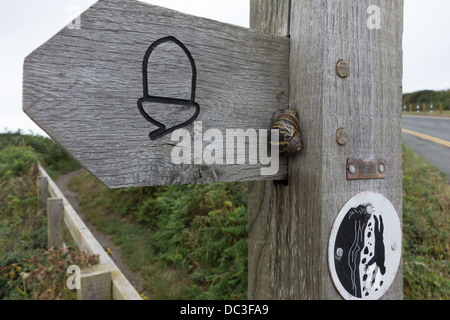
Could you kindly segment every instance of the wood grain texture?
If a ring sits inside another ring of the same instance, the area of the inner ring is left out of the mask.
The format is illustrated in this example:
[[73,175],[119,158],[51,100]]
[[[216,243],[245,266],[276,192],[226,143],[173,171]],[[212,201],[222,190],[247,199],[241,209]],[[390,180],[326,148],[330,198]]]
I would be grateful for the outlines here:
[[100,264],[81,270],[80,289],[77,289],[77,300],[112,300],[112,281],[111,272],[107,265]]
[[[369,191],[379,192],[391,200],[401,217],[402,209],[401,120],[403,1],[375,0],[344,0],[340,1],[324,0],[311,1],[291,0],[290,31],[291,42],[290,77],[289,99],[291,108],[298,112],[305,146],[303,152],[289,160],[289,186],[284,186],[266,182],[250,183],[249,191],[249,299],[341,299],[329,274],[327,254],[329,237],[336,217],[347,201],[360,192]],[[386,159],[386,180],[346,181],[346,163],[348,158]],[[368,9],[372,4],[381,7],[381,30],[367,28]],[[402,299],[402,265],[395,280],[383,299]],[[266,20],[264,1],[253,0],[251,9],[253,15]],[[336,64],[341,58],[349,64],[349,75],[344,80],[336,74]],[[349,141],[344,147],[336,143],[336,130],[344,127],[349,132]],[[282,7],[282,1],[275,1]],[[273,30],[270,25],[267,30]]]
[[[286,219],[290,216],[287,207],[287,188],[282,184],[276,184],[272,181],[249,182],[248,211],[248,295],[249,300],[282,299],[288,296],[279,291],[290,287],[280,277],[291,266],[283,262],[284,255],[290,244],[284,242],[283,230],[278,228],[286,225]],[[289,30],[290,12],[286,15],[283,8],[290,8],[290,0],[273,1],[269,0],[250,0],[250,27],[269,33],[289,36]],[[289,91],[284,94],[289,97]],[[294,250],[298,248],[296,244]]]
[[41,176],[47,179],[48,183],[48,193],[54,198],[62,199],[64,210],[64,222],[79,250],[91,254],[99,255],[100,264],[106,265],[111,273],[112,279],[112,296],[113,300],[142,300],[142,298],[106,252],[71,205],[70,204],[56,184],[41,165],[38,165],[39,172]]
[[[23,107],[26,114],[91,172],[109,187],[120,187],[260,180],[265,179],[284,179],[287,174],[287,159],[281,159],[279,172],[273,176],[261,176],[262,164],[226,165],[173,165],[170,153],[178,142],[171,141],[170,135],[151,142],[148,134],[158,128],[145,120],[138,110],[137,100],[143,97],[142,65],[145,53],[151,44],[162,37],[173,36],[186,46],[195,60],[197,72],[196,102],[202,107],[197,121],[202,121],[203,132],[212,128],[220,130],[225,139],[226,129],[270,129],[276,112],[288,108],[287,96],[279,93],[288,91],[289,40],[284,37],[272,36],[261,32],[188,15],[133,0],[100,0],[81,15],[81,29],[65,28],[26,58],[24,66]],[[167,97],[185,99],[190,97],[192,70],[184,51],[172,43],[164,43],[149,57],[149,94]],[[144,105],[146,111],[169,128],[190,118],[195,111],[191,108],[154,104]],[[193,124],[185,128],[193,135]],[[203,149],[211,143],[203,142]]]
[[49,198],[47,201],[47,215],[48,237],[48,248],[63,248],[63,224],[62,226],[64,209],[63,206],[63,200],[59,198]]
[[269,34],[281,36],[289,36],[290,10],[291,0],[280,0],[276,1],[270,0],[250,0],[254,8],[255,3],[259,9],[255,10],[250,10],[250,27],[262,31]]
[[48,193],[48,182],[46,178],[44,177],[38,176],[37,181],[37,186],[39,191],[39,195],[43,204],[44,204],[45,207],[47,205]]

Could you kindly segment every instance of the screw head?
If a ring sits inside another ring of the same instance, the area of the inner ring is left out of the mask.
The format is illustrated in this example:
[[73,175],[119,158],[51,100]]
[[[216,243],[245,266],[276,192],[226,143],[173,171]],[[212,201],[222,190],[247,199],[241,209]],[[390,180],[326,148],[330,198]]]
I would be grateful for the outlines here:
[[356,167],[354,165],[350,165],[348,170],[350,170],[348,171],[352,174],[355,174],[356,170]]
[[379,164],[379,171],[380,173],[384,173],[385,171],[385,166],[381,164],[380,166]]
[[340,258],[343,256],[344,252],[342,248],[338,248],[336,251],[336,256]]
[[348,131],[344,128],[339,128],[336,132],[336,139],[338,144],[342,146],[346,145],[349,139],[349,135]]
[[339,77],[343,78],[347,78],[349,74],[349,67],[346,61],[342,60],[339,60],[336,66],[336,71]]

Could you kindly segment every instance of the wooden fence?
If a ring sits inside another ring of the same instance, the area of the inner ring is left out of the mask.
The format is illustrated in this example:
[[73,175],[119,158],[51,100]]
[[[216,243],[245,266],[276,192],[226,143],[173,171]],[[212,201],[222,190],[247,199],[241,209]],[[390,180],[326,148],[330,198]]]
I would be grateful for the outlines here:
[[63,227],[62,223],[64,222],[70,234],[80,251],[99,256],[100,264],[96,266],[82,270],[79,281],[80,287],[77,291],[77,300],[142,300],[141,296],[130,283],[111,258],[106,252],[67,200],[55,183],[39,163],[38,166],[40,175],[38,178],[38,185],[40,196],[47,205],[48,221],[48,235],[49,247],[63,247]]

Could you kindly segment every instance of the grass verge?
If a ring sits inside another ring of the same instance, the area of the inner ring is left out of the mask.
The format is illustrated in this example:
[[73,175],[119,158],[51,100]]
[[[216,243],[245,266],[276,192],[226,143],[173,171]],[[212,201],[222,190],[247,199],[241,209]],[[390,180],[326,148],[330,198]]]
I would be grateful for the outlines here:
[[72,249],[47,249],[47,217],[45,208],[38,194],[36,181],[38,172],[36,163],[38,159],[55,174],[70,171],[78,165],[51,140],[42,137],[24,136],[19,133],[12,133],[0,134],[0,300],[45,300],[76,299],[76,292],[68,289],[66,285],[67,273],[67,267],[74,264],[82,267],[98,263],[97,257],[80,253]]
[[404,293],[405,299],[416,300],[446,300],[450,299],[449,256],[450,249],[448,241],[449,239],[450,187],[444,174],[437,168],[424,161],[409,148],[404,145],[403,150],[403,230],[404,238],[403,242],[404,248],[403,252],[404,268]]
[[221,184],[194,186],[175,186],[156,188],[135,188],[115,190],[108,189],[85,171],[69,182],[69,188],[78,193],[78,199],[85,216],[98,230],[111,236],[112,241],[121,248],[123,261],[134,271],[139,271],[144,281],[143,290],[146,297],[159,300],[188,299],[245,299],[247,290],[247,213],[243,198],[246,193],[246,184]]

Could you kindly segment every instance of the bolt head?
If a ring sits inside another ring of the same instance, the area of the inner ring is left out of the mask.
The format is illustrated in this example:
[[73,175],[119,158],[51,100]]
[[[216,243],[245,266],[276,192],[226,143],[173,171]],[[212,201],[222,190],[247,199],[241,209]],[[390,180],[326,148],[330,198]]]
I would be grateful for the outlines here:
[[347,144],[349,140],[349,135],[348,131],[344,128],[339,128],[336,132],[336,139],[339,145],[343,146]]
[[350,165],[348,170],[350,170],[348,171],[352,174],[355,174],[356,170],[356,167],[354,165]]
[[336,66],[336,71],[339,77],[343,78],[347,78],[349,74],[349,67],[347,63],[343,60],[339,60]]
[[380,166],[379,164],[379,171],[380,173],[384,173],[385,171],[385,166],[381,164]]
[[340,258],[343,256],[344,252],[342,248],[338,248],[336,251],[336,256]]

